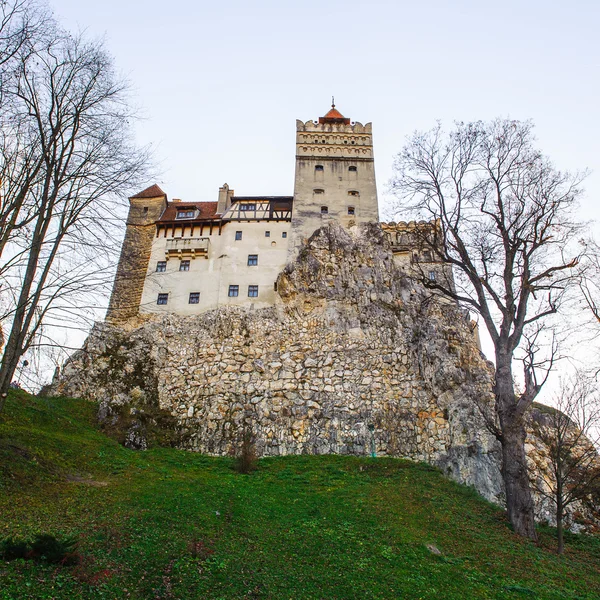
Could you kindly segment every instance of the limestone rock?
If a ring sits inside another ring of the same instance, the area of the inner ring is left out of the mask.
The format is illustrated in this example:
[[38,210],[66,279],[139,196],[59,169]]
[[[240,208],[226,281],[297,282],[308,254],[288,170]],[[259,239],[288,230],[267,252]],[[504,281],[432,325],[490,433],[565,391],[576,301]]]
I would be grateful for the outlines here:
[[[52,392],[96,400],[105,419],[120,407],[144,405],[172,417],[179,447],[214,455],[227,455],[239,447],[245,432],[252,431],[258,456],[309,453],[370,454],[373,442],[379,455],[402,457],[438,465],[450,478],[475,487],[486,499],[503,504],[499,444],[486,428],[474,401],[491,407],[491,370],[479,349],[467,313],[448,301],[435,297],[396,265],[386,238],[376,224],[345,229],[334,223],[317,231],[277,279],[280,299],[275,307],[251,311],[238,307],[225,307],[197,316],[168,315],[126,325],[96,324],[81,350],[66,364]],[[140,426],[132,426],[128,434],[130,445],[144,449]]]

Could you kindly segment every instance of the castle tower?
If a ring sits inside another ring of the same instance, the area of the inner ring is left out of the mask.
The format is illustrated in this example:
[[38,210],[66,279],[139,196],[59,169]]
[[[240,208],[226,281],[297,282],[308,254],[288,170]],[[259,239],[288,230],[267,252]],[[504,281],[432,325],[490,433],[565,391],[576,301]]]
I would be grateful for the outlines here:
[[314,231],[333,219],[347,226],[358,223],[379,221],[372,138],[372,124],[352,123],[337,110],[333,104],[328,113],[317,121],[296,121],[296,162],[291,244],[290,251],[294,255],[302,241],[311,236]]
[[119,321],[134,316],[138,313],[152,249],[152,245],[156,232],[156,222],[166,208],[167,202],[167,196],[158,185],[154,185],[129,198],[130,205],[125,234],[112,293],[106,317],[108,321]]

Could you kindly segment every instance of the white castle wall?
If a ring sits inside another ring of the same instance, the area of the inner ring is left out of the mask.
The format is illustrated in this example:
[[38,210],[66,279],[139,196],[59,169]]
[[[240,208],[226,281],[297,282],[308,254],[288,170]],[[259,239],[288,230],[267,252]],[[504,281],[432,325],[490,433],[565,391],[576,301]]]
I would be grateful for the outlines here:
[[[207,256],[198,253],[194,259],[188,253],[178,257],[167,258],[167,244],[173,239],[171,231],[169,238],[162,235],[154,240],[140,307],[140,313],[173,313],[183,315],[197,314],[222,306],[251,305],[260,308],[273,305],[275,301],[274,284],[286,261],[290,228],[290,222],[226,222],[219,235],[218,227],[214,227],[212,236],[206,226],[202,235],[209,239]],[[169,293],[168,304],[157,305],[158,293]],[[239,285],[238,297],[228,297],[229,285]],[[189,304],[189,297],[192,292],[200,292],[200,303]],[[258,297],[248,298],[249,285],[258,285]],[[248,255],[258,255],[258,266],[248,266]],[[181,260],[190,260],[190,271],[180,271]],[[166,272],[157,272],[157,262],[167,260]],[[237,231],[242,231],[242,239],[236,242],[235,235]],[[179,240],[193,239],[189,234]]]

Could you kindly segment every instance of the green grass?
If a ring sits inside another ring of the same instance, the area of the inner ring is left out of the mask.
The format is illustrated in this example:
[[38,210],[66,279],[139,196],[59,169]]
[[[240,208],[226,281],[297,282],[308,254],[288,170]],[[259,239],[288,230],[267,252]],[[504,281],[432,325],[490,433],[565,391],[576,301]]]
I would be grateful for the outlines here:
[[[600,538],[591,536],[569,536],[565,557],[554,555],[554,530],[543,528],[539,547],[512,534],[501,511],[479,498],[472,490],[450,482],[432,467],[400,460],[331,456],[304,456],[262,459],[253,475],[239,475],[232,469],[233,459],[207,457],[166,448],[140,452],[124,449],[94,428],[94,405],[74,399],[38,399],[20,392],[11,395],[0,421],[0,537],[31,537],[37,533],[78,537],[82,563],[75,568],[22,561],[0,562],[0,598],[158,598],[387,599],[544,598],[561,600],[600,598]],[[442,554],[433,554],[426,546],[436,546]]]

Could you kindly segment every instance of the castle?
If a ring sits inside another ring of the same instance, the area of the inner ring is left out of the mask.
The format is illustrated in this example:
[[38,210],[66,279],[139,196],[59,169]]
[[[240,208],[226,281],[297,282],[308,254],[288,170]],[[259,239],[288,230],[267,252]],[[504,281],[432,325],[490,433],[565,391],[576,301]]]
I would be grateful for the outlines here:
[[[452,271],[439,259],[438,228],[435,223],[379,223],[371,124],[352,123],[333,107],[320,121],[297,122],[294,196],[288,197],[241,197],[224,185],[216,202],[171,202],[156,184],[130,198],[129,218],[106,322],[95,324],[81,351],[75,352],[52,383],[52,394],[86,398],[98,403],[98,420],[128,447],[142,449],[158,443],[219,456],[234,454],[249,433],[258,456],[297,454],[372,454],[402,457],[434,464],[455,480],[474,486],[486,499],[504,503],[500,444],[487,428],[483,412],[493,410],[493,371],[481,352],[476,329],[463,308],[431,291],[439,281],[452,286]],[[552,480],[547,449],[530,430],[527,451],[542,480]],[[535,498],[538,518],[553,521],[552,505],[541,496]]]
[[[109,321],[121,321],[141,313],[172,313],[182,315],[193,315],[223,306],[239,305],[260,308],[271,306],[277,301],[277,276],[311,235],[322,226],[335,221],[346,228],[359,224],[379,222],[371,123],[352,122],[333,107],[317,121],[296,121],[296,155],[294,196],[236,196],[226,183],[219,189],[218,200],[213,202],[196,202],[168,201],[167,196],[157,184],[131,197],[126,233],[107,317]],[[412,264],[427,265],[426,275],[433,279],[441,273],[441,265],[435,265],[430,251],[419,249],[414,235],[416,224],[382,224],[394,248],[394,258],[407,269]]]

